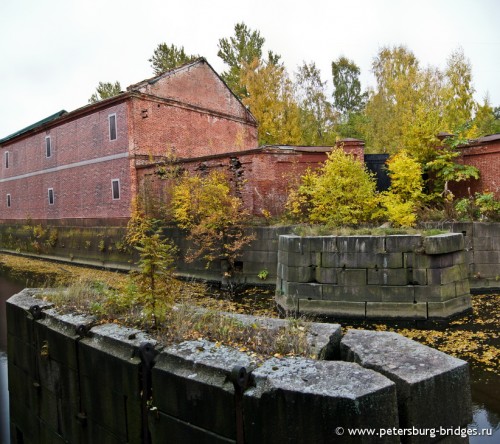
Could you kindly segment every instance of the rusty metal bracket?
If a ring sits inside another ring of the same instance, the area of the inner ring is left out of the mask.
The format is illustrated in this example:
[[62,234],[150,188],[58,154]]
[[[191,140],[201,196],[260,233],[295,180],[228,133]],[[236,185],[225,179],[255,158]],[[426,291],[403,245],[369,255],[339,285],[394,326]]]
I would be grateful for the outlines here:
[[243,405],[243,395],[245,391],[249,386],[251,381],[250,374],[245,367],[236,365],[232,370],[229,378],[234,387],[235,403],[236,434],[236,444],[244,444],[244,428]]
[[138,349],[138,354],[142,364],[141,369],[142,401],[141,399],[142,421],[142,443],[147,444],[151,443],[151,437],[148,425],[148,415],[149,409],[148,402],[151,398],[152,394],[152,377],[151,375],[152,369],[155,363],[155,358],[158,353],[153,344],[149,342],[142,342]]
[[29,311],[35,320],[37,320],[41,319],[43,315],[42,310],[42,309],[39,305],[35,304],[35,305],[30,306]]

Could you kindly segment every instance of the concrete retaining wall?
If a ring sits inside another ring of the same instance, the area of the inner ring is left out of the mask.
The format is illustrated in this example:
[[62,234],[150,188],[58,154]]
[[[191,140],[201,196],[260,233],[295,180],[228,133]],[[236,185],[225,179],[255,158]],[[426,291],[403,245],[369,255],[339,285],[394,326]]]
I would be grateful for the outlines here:
[[295,313],[309,313],[322,315],[367,318],[405,318],[412,319],[445,318],[471,309],[471,302],[463,238],[462,234],[445,234],[428,237],[418,235],[374,236],[344,236],[302,237],[291,235],[280,236],[278,258],[278,274],[276,292],[277,303],[285,310]]
[[[350,331],[341,340],[341,327],[334,324],[314,324],[310,327],[319,356],[344,356],[345,361],[330,361],[299,358],[270,359],[258,367],[248,354],[203,340],[186,342],[162,349],[155,341],[140,331],[115,325],[94,325],[91,318],[59,314],[42,300],[33,298],[39,291],[25,290],[7,301],[9,376],[12,443],[156,443],[171,442],[234,443],[325,443],[334,442],[371,443],[374,437],[349,436],[346,429],[370,427],[378,431],[396,428],[451,427],[465,426],[471,419],[471,403],[467,363],[394,334]],[[242,322],[282,323],[287,321],[258,319],[247,316]],[[401,438],[393,434],[379,438],[377,442],[397,443]],[[408,442],[438,442],[427,438],[411,437]],[[376,350],[378,356],[366,352]]]
[[[52,227],[57,230],[57,236],[51,238],[50,228],[45,230],[43,235],[40,239],[33,230],[36,225],[0,225],[0,249],[27,253],[37,257],[62,260],[73,263],[123,269],[130,269],[132,262],[138,258],[125,248],[123,239],[125,227]],[[465,223],[427,224],[426,226],[446,229],[464,235],[465,261],[468,270],[471,288],[475,291],[482,289],[500,289],[500,223]],[[282,227],[253,227],[247,232],[255,234],[255,240],[242,250],[237,279],[241,283],[275,285],[277,274],[278,252],[278,239],[280,235],[289,234],[294,230],[290,225]],[[227,266],[220,260],[207,268],[206,263],[200,260],[193,263],[187,263],[181,259],[192,246],[186,239],[186,233],[176,228],[166,228],[165,233],[180,248],[180,259],[177,264],[179,274],[189,278],[198,278],[219,281]],[[391,283],[404,281],[402,273],[398,277],[392,272]],[[265,280],[257,276],[263,271],[268,272]],[[371,275],[369,279],[377,279],[377,275]],[[383,274],[379,272],[378,277],[384,279]]]
[[472,291],[476,292],[488,290],[493,291],[500,291],[500,223],[464,222],[456,222],[452,223],[439,223],[425,224],[429,227],[436,227],[448,230],[454,233],[462,233],[464,237],[466,257],[466,263],[468,267],[469,280]]

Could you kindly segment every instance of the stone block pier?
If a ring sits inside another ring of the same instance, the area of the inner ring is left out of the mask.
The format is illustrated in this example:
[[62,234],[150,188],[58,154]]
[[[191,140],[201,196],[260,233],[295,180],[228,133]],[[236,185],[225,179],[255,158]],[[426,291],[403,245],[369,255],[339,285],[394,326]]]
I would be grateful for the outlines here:
[[463,236],[460,232],[426,237],[419,235],[302,237],[294,235],[281,235],[279,239],[276,298],[278,304],[288,312],[344,317],[391,319],[421,319],[446,318],[471,309],[471,299]]
[[[344,334],[338,324],[313,324],[308,325],[309,339],[315,358],[271,358],[258,366],[248,354],[235,349],[203,340],[185,342],[164,348],[141,331],[112,324],[95,326],[93,318],[60,314],[49,304],[35,297],[39,291],[27,289],[7,301],[11,437],[14,444],[39,443],[230,443],[400,443],[456,442],[447,437],[423,435],[428,428],[465,427],[471,420],[470,388],[467,363],[393,333],[351,330]],[[290,321],[241,316],[241,322],[278,330]],[[372,429],[376,435],[350,435],[349,429]],[[394,430],[413,430],[413,435],[402,438]]]

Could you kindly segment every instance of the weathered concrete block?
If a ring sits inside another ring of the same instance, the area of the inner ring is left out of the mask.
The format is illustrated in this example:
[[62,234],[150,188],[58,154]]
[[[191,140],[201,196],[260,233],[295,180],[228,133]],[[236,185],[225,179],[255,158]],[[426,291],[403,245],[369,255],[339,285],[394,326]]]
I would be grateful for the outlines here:
[[403,262],[402,253],[350,253],[340,252],[338,253],[322,253],[321,258],[321,266],[325,267],[340,268],[374,268],[378,267],[383,268],[402,268]]
[[473,248],[475,252],[484,251],[482,250],[491,251],[500,251],[500,237],[474,237]]
[[500,224],[496,223],[474,222],[473,229],[474,237],[500,237]]
[[197,341],[188,341],[165,349],[157,358],[156,364],[152,371],[153,395],[153,403],[161,412],[202,429],[209,430],[228,439],[234,439],[236,436],[234,387],[229,378],[235,365],[251,368],[253,364],[249,356],[232,348],[221,346],[202,340]]
[[[338,357],[340,349],[341,327],[339,324],[324,323],[313,323],[305,323],[308,334],[307,335],[308,343],[311,349],[311,353],[321,359],[330,360],[334,356]],[[273,331],[277,332],[290,326],[290,320],[264,317],[232,313],[224,313],[224,316],[236,319],[243,325],[248,326],[252,325],[269,331]]]
[[321,252],[327,253],[338,252],[337,240],[337,236],[326,236],[322,238],[323,243]]
[[382,293],[378,287],[360,286],[344,286],[324,284],[322,291],[322,299],[332,301],[360,302],[373,301],[382,301]]
[[292,267],[288,267],[286,272],[287,278],[290,282],[307,283],[315,281],[315,267],[311,266],[307,267]]
[[500,264],[474,264],[472,268],[473,279],[488,278],[492,279],[497,282],[500,278]]
[[323,288],[322,284],[314,283],[302,283],[288,282],[288,294],[295,297],[300,298],[322,299],[322,292]]
[[457,296],[470,295],[470,286],[469,279],[466,278],[464,279],[455,283],[456,287],[456,294]]
[[445,301],[456,297],[456,286],[454,282],[442,285],[426,286],[415,286],[414,289],[415,301],[419,302],[438,301]]
[[344,286],[352,286],[361,287],[367,285],[367,269],[344,269],[342,268],[337,271],[337,280],[339,285]]
[[325,284],[335,284],[338,282],[337,277],[337,269],[333,268],[317,267],[315,270],[315,278],[317,282]]
[[376,290],[379,295],[380,293],[380,302],[402,302],[413,303],[415,300],[415,287],[411,285],[405,286],[388,286],[370,287],[371,292]]
[[321,265],[321,253],[307,252],[303,253],[289,252],[288,255],[288,266],[301,267],[305,267],[316,266]]
[[452,253],[448,253],[446,254],[433,255],[419,254],[414,254],[413,259],[413,267],[421,269],[428,268],[426,269],[435,268],[443,268],[450,267],[454,265],[454,257]]
[[497,264],[500,271],[500,250],[497,251],[474,251],[474,263],[478,265],[483,264]]
[[384,237],[380,236],[337,236],[337,247],[339,252],[344,253],[368,253],[372,254],[377,253],[385,253],[385,248]]
[[376,319],[427,319],[427,304],[424,302],[417,303],[409,302],[367,302],[366,307],[366,317]]
[[245,262],[254,262],[263,264],[268,263],[276,263],[277,259],[277,252],[273,251],[249,251],[245,253]]
[[427,269],[427,285],[441,285],[450,283],[458,281],[467,278],[467,274],[463,274],[463,268],[458,265],[453,266],[441,269]]
[[42,299],[36,299],[35,295],[41,294],[39,290],[27,288],[8,299],[6,303],[9,307],[7,311],[7,332],[8,334],[20,337],[32,344],[34,340],[32,332],[33,325],[32,327],[33,316],[29,311],[31,307],[37,306],[41,313],[54,306],[52,303],[47,302]]
[[361,302],[321,300],[316,300],[298,299],[298,309],[299,313],[304,314],[345,317],[352,318],[364,318],[366,314],[366,302]]
[[292,296],[287,293],[283,294],[279,294],[277,293],[274,298],[276,303],[280,308],[286,312],[294,313],[298,313],[298,298]]
[[401,286],[408,285],[411,278],[409,279],[408,271],[404,269],[389,269],[380,268],[376,269],[367,269],[367,285],[399,285]]
[[[243,409],[245,417],[245,442],[260,443],[291,442],[331,443],[335,438],[335,427],[359,427],[391,428],[398,426],[395,388],[393,383],[378,373],[364,369],[356,364],[334,361],[317,361],[289,358],[280,360],[271,358],[253,372],[256,385],[245,392]],[[351,443],[365,443],[373,442],[372,437],[352,437],[345,433],[342,437],[342,442]],[[384,437],[379,442],[399,442],[398,437]],[[311,418],[322,418],[312,422]]]
[[448,233],[432,236],[424,237],[423,242],[423,246],[425,253],[430,255],[450,253],[455,251],[459,251],[464,249],[464,242],[463,235],[458,233]]
[[427,277],[427,269],[423,269],[415,268],[411,270],[412,280],[412,284],[415,285],[424,286],[428,284]]
[[465,295],[457,297],[441,302],[428,302],[428,318],[445,318],[462,313],[468,311],[472,309],[471,296],[469,295]]
[[405,253],[412,252],[417,249],[422,247],[423,240],[421,235],[390,235],[385,238],[385,251],[389,253],[399,253],[397,252]]
[[[399,413],[399,427],[433,428],[466,426],[472,419],[468,363],[452,357],[429,347],[422,345],[395,333],[354,330],[349,330],[341,342],[341,353],[343,359],[356,362],[363,366],[377,371],[396,383]],[[410,436],[407,442],[428,442],[428,437]],[[446,408],[443,408],[443,400],[446,400]]]

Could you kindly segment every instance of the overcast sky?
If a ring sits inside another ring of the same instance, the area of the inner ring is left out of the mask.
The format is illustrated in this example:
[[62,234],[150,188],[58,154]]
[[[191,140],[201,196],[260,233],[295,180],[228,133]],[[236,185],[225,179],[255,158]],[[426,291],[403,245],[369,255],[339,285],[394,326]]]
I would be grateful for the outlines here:
[[243,21],[251,28],[259,30],[266,41],[265,50],[271,49],[281,56],[291,74],[304,61],[314,61],[321,70],[323,78],[331,84],[330,62],[345,54],[361,68],[361,78],[363,89],[374,84],[370,70],[372,61],[382,46],[403,44],[413,51],[423,66],[431,65],[443,68],[452,52],[461,47],[472,64],[476,99],[481,100],[488,91],[493,106],[500,106],[500,6],[499,0],[283,0],[147,0],[143,1],[119,0],[0,0],[0,58],[2,66],[0,74],[0,138],[46,117],[62,109],[71,111],[87,104],[99,81],[113,82],[118,80],[123,88],[153,75],[149,60],[157,45],[162,42],[185,47],[186,52],[203,55],[219,73],[226,68],[217,56],[218,39],[232,35],[236,23]]

